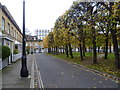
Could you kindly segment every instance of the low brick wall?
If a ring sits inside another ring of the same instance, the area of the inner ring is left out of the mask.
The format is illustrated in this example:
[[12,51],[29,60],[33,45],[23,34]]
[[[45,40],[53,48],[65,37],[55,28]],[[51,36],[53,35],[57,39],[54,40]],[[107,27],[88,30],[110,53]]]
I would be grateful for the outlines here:
[[8,57],[7,59],[1,60],[0,61],[0,70],[1,70],[7,66],[8,64]]
[[[1,70],[7,66],[8,66],[8,61],[9,63],[8,59],[9,60],[8,58],[3,60],[0,59],[0,70]],[[16,62],[18,59],[22,58],[22,53],[17,54],[13,55],[13,56],[12,59],[13,57],[12,62]],[[11,63],[10,62],[10,64],[11,64]]]
[[22,53],[17,54],[13,55],[13,61],[11,62],[15,62],[19,59],[22,58]]

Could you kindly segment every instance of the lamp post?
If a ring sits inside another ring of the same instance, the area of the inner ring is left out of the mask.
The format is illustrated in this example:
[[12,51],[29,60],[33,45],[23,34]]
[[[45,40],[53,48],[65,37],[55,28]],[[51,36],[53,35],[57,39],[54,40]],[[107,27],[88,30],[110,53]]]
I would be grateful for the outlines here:
[[26,42],[25,31],[25,0],[23,0],[23,40],[22,53],[22,65],[20,73],[21,77],[28,77],[28,73],[27,64],[26,59],[27,61],[26,55],[26,51],[25,46],[26,48],[26,44],[25,40]]

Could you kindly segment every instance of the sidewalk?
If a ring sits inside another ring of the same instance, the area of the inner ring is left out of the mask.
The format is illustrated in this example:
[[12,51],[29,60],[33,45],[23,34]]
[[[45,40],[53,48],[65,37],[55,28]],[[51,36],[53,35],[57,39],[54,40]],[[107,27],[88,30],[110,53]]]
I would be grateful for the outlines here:
[[2,88],[34,88],[34,68],[32,68],[34,65],[33,66],[34,62],[33,55],[29,54],[28,56],[27,54],[27,66],[29,73],[29,77],[25,78],[20,77],[21,63],[21,59],[17,61],[16,62],[11,64],[12,65],[9,65],[5,68],[2,70]]

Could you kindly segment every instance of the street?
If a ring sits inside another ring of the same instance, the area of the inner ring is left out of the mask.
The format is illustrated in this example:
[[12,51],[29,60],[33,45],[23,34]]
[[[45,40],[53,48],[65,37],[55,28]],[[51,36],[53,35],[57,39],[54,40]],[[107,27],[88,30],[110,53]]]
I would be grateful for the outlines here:
[[118,0],[72,0],[10,0],[0,0],[0,62],[0,89],[5,90],[9,88],[21,89],[25,89],[45,90],[50,88],[61,89],[65,88],[80,89],[101,89],[120,90],[120,1]]
[[117,88],[118,86],[118,84],[113,81],[114,80],[109,79],[106,77],[101,76],[89,71],[79,67],[71,65],[72,64],[68,64],[61,60],[53,57],[54,56],[47,55],[44,53],[38,53],[40,54],[35,54],[36,61],[37,63],[38,69],[40,72],[41,77],[43,84],[44,88]]

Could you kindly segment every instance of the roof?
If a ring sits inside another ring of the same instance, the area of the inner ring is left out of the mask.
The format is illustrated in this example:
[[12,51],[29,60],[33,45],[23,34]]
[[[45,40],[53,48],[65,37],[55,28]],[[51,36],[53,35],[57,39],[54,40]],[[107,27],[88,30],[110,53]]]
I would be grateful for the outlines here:
[[2,5],[0,2],[0,7],[5,14],[8,18],[18,30],[21,34],[22,34],[21,30],[12,16],[5,5]]
[[26,35],[26,41],[38,41],[37,36]]

